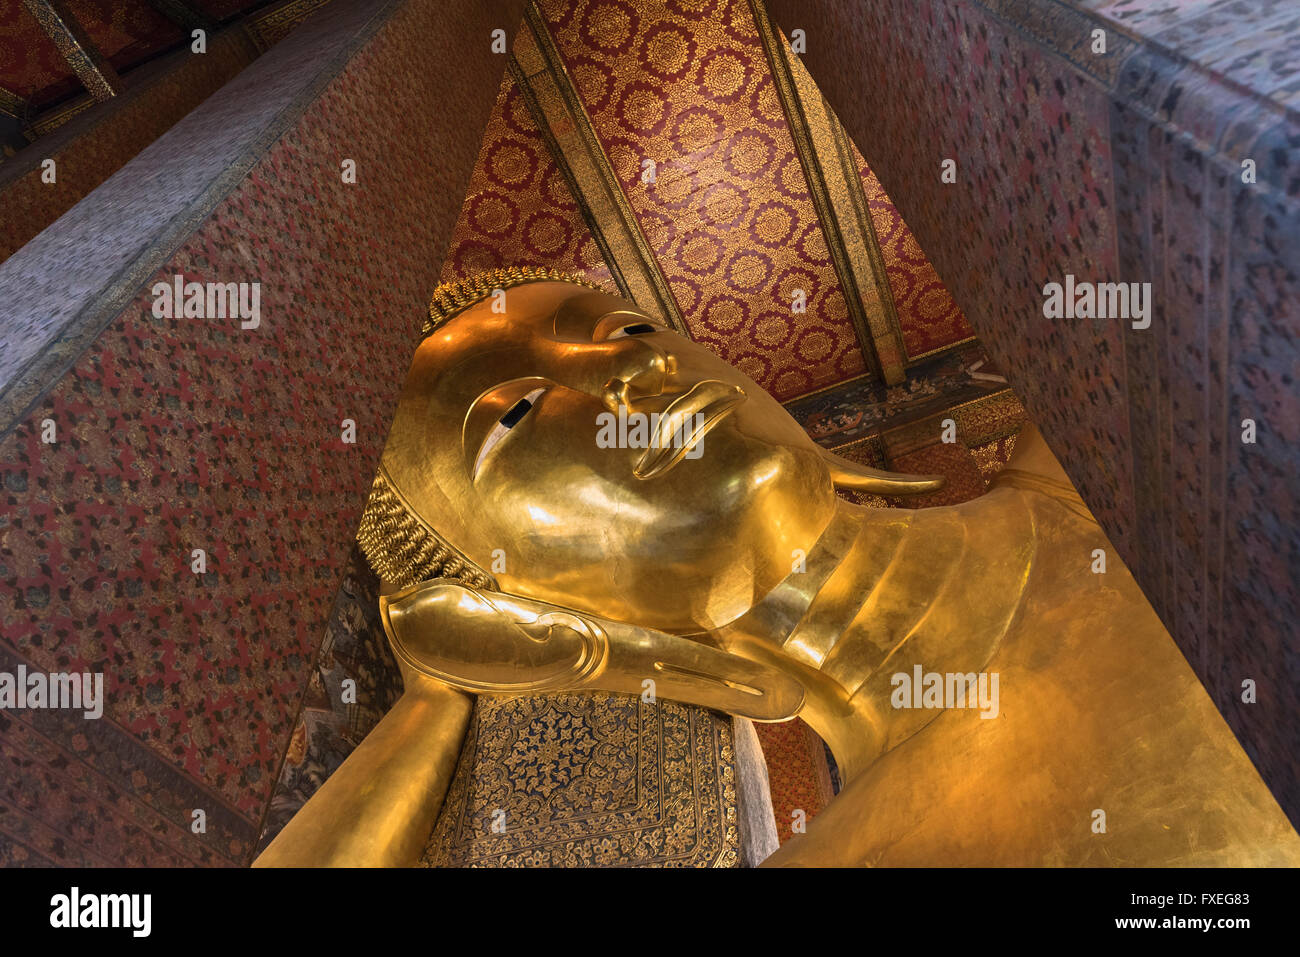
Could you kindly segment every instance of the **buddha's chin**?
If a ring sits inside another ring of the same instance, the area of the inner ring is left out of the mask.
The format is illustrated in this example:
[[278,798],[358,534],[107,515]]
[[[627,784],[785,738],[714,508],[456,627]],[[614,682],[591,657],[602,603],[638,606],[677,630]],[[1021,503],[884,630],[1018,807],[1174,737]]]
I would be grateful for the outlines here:
[[498,576],[502,589],[601,617],[680,634],[691,634],[719,628],[742,616],[791,573],[791,552],[800,547],[770,535],[762,540],[659,543],[659,549],[648,549],[645,555],[606,556],[605,561],[550,561],[547,575],[522,579],[507,575]]
[[643,580],[656,582],[656,587],[646,593],[620,595],[627,606],[643,610],[637,623],[685,635],[720,628],[743,616],[791,575],[796,555],[811,553],[833,512],[836,499],[828,484],[825,503],[811,496],[798,503],[800,510],[812,520],[805,523],[773,522],[770,515],[759,513],[724,540],[698,541],[678,553],[692,556],[680,574],[666,575],[662,564],[648,570]]
[[[502,574],[498,579],[504,589],[599,616],[678,633],[693,633],[720,627],[741,616],[790,574],[795,553],[811,551],[833,513],[836,498],[826,466],[814,449],[767,444],[746,436],[726,436],[721,429],[709,436],[710,454],[727,454],[734,467],[724,470],[710,469],[708,459],[683,459],[665,474],[647,480],[632,480],[632,487],[641,493],[639,504],[628,505],[619,479],[609,474],[577,496],[578,501],[620,503],[603,514],[572,515],[556,526],[553,537],[535,528],[529,553],[510,565],[533,570],[527,581]],[[513,511],[525,510],[530,503],[525,495]],[[491,554],[486,538],[478,551]]]

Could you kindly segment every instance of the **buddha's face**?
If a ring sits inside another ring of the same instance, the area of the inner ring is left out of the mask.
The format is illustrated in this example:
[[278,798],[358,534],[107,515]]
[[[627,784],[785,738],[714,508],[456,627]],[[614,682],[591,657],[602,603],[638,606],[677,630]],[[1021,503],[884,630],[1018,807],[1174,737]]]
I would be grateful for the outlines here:
[[444,325],[419,346],[383,459],[392,480],[422,517],[511,592],[640,625],[684,633],[714,628],[737,618],[787,575],[830,520],[835,498],[828,466],[804,431],[764,389],[707,350],[652,320],[627,301],[565,282],[530,283],[506,291],[504,312],[489,298]]

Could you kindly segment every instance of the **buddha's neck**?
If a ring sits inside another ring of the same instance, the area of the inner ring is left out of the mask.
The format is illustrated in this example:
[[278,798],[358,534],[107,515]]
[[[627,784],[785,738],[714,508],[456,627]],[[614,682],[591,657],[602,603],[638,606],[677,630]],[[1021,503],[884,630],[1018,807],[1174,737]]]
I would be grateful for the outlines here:
[[988,661],[1019,607],[1034,547],[1033,523],[1018,491],[998,491],[959,506],[921,510],[871,509],[840,501],[832,519],[800,567],[718,637],[730,651],[780,666],[799,675],[809,693],[802,716],[826,739],[848,777],[932,719],[937,712],[900,711],[890,707],[891,675],[921,666],[926,672],[977,673]]

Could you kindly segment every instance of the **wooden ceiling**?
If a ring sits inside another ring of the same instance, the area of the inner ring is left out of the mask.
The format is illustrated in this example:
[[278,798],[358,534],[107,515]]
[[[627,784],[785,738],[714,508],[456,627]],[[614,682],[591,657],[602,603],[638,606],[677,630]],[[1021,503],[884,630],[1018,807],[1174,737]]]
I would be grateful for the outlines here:
[[40,112],[86,91],[86,84],[51,34],[50,20],[81,30],[92,51],[118,76],[189,42],[192,24],[216,26],[268,5],[271,0],[0,0],[0,90]]

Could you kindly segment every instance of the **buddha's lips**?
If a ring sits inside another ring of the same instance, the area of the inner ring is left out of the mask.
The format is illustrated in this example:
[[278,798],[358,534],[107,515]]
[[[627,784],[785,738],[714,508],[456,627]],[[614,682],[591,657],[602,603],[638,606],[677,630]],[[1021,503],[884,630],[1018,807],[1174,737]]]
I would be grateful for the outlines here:
[[742,388],[715,380],[706,380],[698,383],[670,403],[659,416],[657,428],[651,443],[637,462],[634,473],[638,479],[654,478],[667,472],[699,444],[706,434],[746,398]]

